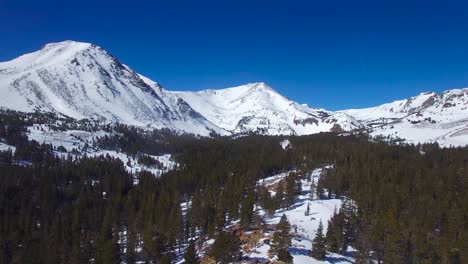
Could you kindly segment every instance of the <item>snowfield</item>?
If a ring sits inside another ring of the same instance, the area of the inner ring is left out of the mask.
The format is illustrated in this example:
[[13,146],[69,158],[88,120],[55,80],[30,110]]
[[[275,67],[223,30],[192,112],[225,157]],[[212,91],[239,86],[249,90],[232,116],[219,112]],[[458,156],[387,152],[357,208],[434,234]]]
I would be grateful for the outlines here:
[[[294,263],[354,263],[352,256],[345,256],[328,252],[326,260],[320,261],[308,256],[312,246],[311,242],[314,238],[320,221],[322,221],[324,229],[324,233],[326,233],[328,220],[331,218],[334,212],[339,210],[343,201],[339,199],[330,199],[326,200],[310,199],[310,187],[311,183],[306,180],[301,180],[302,186],[302,193],[294,204],[289,209],[279,210],[270,218],[260,207],[257,212],[264,218],[267,223],[276,225],[279,221],[282,215],[285,214],[292,227],[292,230],[295,234],[290,250]],[[268,253],[270,245],[263,243],[253,253],[247,254],[249,260],[256,261],[273,261],[277,258],[269,258]],[[259,181],[259,185],[271,186],[287,176],[289,172],[284,173],[272,176]],[[312,178],[316,183],[323,169],[319,168],[312,171]],[[306,216],[305,214],[308,202],[310,207],[310,215]],[[264,235],[271,236],[273,232]]]
[[345,113],[336,113],[317,108],[311,108],[305,105],[299,104],[283,96],[263,82],[253,83],[240,86],[216,90],[205,90],[198,92],[172,92],[185,100],[194,109],[201,114],[211,122],[221,128],[234,133],[245,133],[252,132],[269,135],[300,135],[331,131],[334,129],[339,129],[349,131],[363,128],[363,125],[352,117]]
[[343,112],[353,116],[367,127],[371,135],[376,136],[380,135],[384,136],[397,137],[404,139],[408,142],[418,144],[416,143],[437,142],[443,147],[456,146],[463,146],[468,145],[468,88],[463,89],[458,89],[448,90],[441,93],[428,92],[406,99],[396,101],[371,108],[343,110]]
[[[123,162],[127,171],[135,176],[134,183],[138,184],[138,179],[136,175],[143,170],[151,172],[156,176],[160,176],[164,173],[172,170],[177,167],[177,163],[173,161],[170,154],[166,154],[158,156],[148,155],[161,163],[161,167],[150,167],[139,164],[137,160],[125,153],[107,150],[103,150],[93,147],[93,140],[99,137],[106,135],[106,133],[101,131],[95,132],[90,132],[79,130],[55,131],[50,130],[47,125],[35,125],[28,128],[28,140],[35,140],[41,143],[51,144],[55,147],[63,146],[68,152],[62,152],[56,151],[57,156],[64,156],[71,155],[75,157],[80,157],[84,155],[91,157],[104,156],[108,155],[114,158],[119,159]],[[88,147],[84,153],[79,152],[75,152],[72,150],[82,150],[85,146],[86,144]],[[12,147],[1,143],[0,150],[3,148]]]

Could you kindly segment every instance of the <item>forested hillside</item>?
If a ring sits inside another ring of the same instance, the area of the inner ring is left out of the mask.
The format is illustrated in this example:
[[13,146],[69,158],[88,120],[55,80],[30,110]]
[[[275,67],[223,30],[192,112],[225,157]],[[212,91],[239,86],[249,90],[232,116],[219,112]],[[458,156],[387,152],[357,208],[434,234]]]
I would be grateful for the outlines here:
[[[185,251],[185,263],[196,263],[202,258],[224,263],[242,260],[241,233],[258,227],[258,213],[254,208],[263,208],[271,213],[283,208],[288,208],[300,193],[295,187],[300,181],[300,173],[293,174],[284,181],[284,195],[271,196],[257,184],[259,180],[268,176],[287,171],[305,172],[331,164],[322,174],[316,186],[317,199],[346,198],[353,200],[358,211],[350,215],[345,207],[334,214],[323,237],[324,249],[329,252],[346,253],[349,245],[356,250],[354,256],[357,263],[468,263],[468,148],[439,148],[437,144],[419,145],[404,145],[360,135],[341,136],[329,133],[306,136],[288,137],[290,144],[284,149],[281,144],[285,137],[250,135],[236,138],[230,137],[207,138],[156,130],[152,131],[121,125],[110,126],[87,123],[76,124],[68,120],[54,121],[55,129],[104,130],[106,134],[95,139],[94,145],[89,147],[121,152],[129,156],[171,154],[178,166],[158,177],[144,170],[134,176],[125,169],[125,162],[110,156],[86,156],[86,150],[77,149],[75,153],[50,145],[28,140],[27,129],[34,123],[49,124],[58,117],[36,116],[25,116],[15,112],[1,112],[0,137],[3,143],[15,149],[2,151],[0,157],[0,263],[133,263],[138,261],[149,263],[168,263],[182,260]],[[199,247],[197,242],[215,239],[209,249]],[[153,164],[151,160],[141,158],[142,162]]]

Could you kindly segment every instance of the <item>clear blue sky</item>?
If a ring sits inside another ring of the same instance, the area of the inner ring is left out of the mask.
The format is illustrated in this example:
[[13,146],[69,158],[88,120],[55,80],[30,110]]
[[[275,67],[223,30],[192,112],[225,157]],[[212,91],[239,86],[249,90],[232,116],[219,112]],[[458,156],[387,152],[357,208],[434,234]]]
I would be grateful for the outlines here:
[[138,72],[158,81],[169,90],[193,90],[228,87],[262,80],[291,99],[314,106],[335,109],[370,106],[406,97],[430,90],[437,91],[453,88],[468,87],[468,1],[396,1],[374,0],[370,1],[328,0],[251,0],[185,1],[175,0],[153,1],[149,0],[103,1],[0,0],[0,61],[9,60],[21,54],[39,49],[44,44],[68,39],[94,43],[102,47]]

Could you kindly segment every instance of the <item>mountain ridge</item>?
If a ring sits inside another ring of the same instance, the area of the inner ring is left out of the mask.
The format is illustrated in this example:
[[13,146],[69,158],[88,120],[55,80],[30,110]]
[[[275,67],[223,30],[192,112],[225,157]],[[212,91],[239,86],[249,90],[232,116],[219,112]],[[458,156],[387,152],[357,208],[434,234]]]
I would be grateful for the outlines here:
[[364,131],[374,136],[399,137],[413,143],[438,141],[445,145],[459,145],[468,144],[468,88],[448,90],[440,93],[427,92],[408,98],[368,108],[333,111],[312,107],[292,101],[263,82],[259,82],[221,89],[211,89],[194,92],[188,91],[172,91],[164,89],[159,83],[139,74],[97,45],[73,41],[64,41],[45,45],[41,50],[23,55],[6,62],[0,62],[0,107],[28,112],[35,110],[57,112],[78,119],[87,118],[153,128],[168,128],[178,131],[208,136],[212,133],[224,135],[254,133],[268,135],[303,135],[324,132],[343,132]]
[[105,121],[126,123],[126,124],[156,128],[167,128],[207,135],[212,132],[223,134],[226,133],[209,122],[192,109],[188,104],[179,98],[166,92],[158,83],[140,75],[98,46],[88,43],[66,41],[45,45],[41,50],[21,56],[10,61],[0,63],[0,90],[4,96],[0,100],[0,105],[7,108],[28,112],[36,110],[56,112],[78,119],[87,118]]

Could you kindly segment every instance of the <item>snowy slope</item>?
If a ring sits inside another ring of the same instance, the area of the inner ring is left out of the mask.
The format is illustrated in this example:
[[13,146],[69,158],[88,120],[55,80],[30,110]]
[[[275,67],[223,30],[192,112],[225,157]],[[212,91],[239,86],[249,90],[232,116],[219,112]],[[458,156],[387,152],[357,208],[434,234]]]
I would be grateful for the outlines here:
[[[325,260],[321,261],[308,256],[312,247],[312,241],[316,234],[320,220],[322,223],[326,234],[328,221],[333,215],[335,211],[340,209],[343,201],[339,199],[330,199],[322,200],[310,198],[310,188],[311,182],[301,179],[302,193],[294,204],[290,208],[278,210],[274,215],[268,216],[263,210],[259,210],[258,214],[265,220],[267,224],[275,225],[279,222],[282,215],[285,215],[293,228],[294,238],[292,241],[292,247],[288,248],[293,258],[293,263],[324,263],[354,263],[354,259],[349,254],[345,256],[328,252]],[[260,243],[259,247],[251,252],[246,252],[249,261],[268,261],[272,262],[276,260],[276,257],[270,258],[268,251],[271,245],[264,243]],[[290,172],[286,172],[260,180],[258,184],[267,187],[273,185],[287,176]],[[317,182],[322,172],[322,168],[318,168],[310,172],[312,181]],[[305,211],[309,204],[310,214],[306,216]],[[271,233],[266,235],[262,240],[271,238]]]
[[47,44],[40,50],[0,64],[0,108],[7,108],[25,112],[38,111],[51,111],[79,119],[85,118],[108,122],[117,122],[151,128],[165,128],[202,135],[209,135],[211,131],[224,135],[232,134],[255,133],[269,135],[302,135],[322,132],[365,131],[374,136],[380,135],[402,138],[414,143],[438,141],[443,146],[468,144],[468,88],[450,90],[440,93],[431,92],[375,107],[363,109],[353,109],[334,112],[319,108],[312,108],[290,100],[264,83],[252,83],[236,87],[214,90],[205,90],[197,92],[167,91],[157,83],[137,73],[96,45],[71,41]]
[[321,109],[317,109],[296,103],[283,96],[264,83],[251,83],[246,85],[218,90],[205,90],[198,92],[172,92],[187,101],[190,106],[205,117],[210,121],[223,129],[236,133],[246,133],[251,132],[271,135],[290,134],[301,135],[322,132],[337,131],[359,129],[364,127],[359,122],[352,117],[344,113],[335,113]]
[[100,47],[91,44],[71,41],[65,41],[46,45],[41,50],[21,56],[11,61],[0,63],[0,106],[26,112],[37,110],[57,112],[77,119],[88,118],[111,122],[117,121],[126,124],[159,128],[165,127],[177,130],[191,132],[197,134],[208,135],[211,131],[222,132],[196,112],[183,100],[166,91],[156,83],[140,75],[121,63]]
[[364,124],[372,135],[395,136],[406,139],[407,141],[416,143],[423,142],[432,142],[436,141],[443,146],[455,145],[456,146],[468,144],[468,88],[463,89],[458,89],[448,90],[441,93],[429,92],[418,95],[407,99],[401,100],[375,107],[370,108],[345,110],[342,112],[352,116]]
[[[56,151],[55,154],[59,156],[66,157],[69,155],[76,158],[80,158],[84,156],[91,157],[104,156],[108,155],[114,158],[119,159],[123,162],[126,170],[134,176],[134,183],[137,184],[139,182],[138,173],[144,170],[152,173],[156,176],[160,176],[164,173],[169,171],[177,167],[177,163],[172,158],[170,154],[165,154],[157,156],[145,154],[160,162],[162,166],[156,167],[149,167],[138,163],[138,159],[134,156],[112,150],[107,150],[101,149],[94,144],[93,143],[97,138],[109,134],[103,131],[91,132],[80,130],[55,131],[50,129],[46,126],[36,124],[27,128],[27,134],[29,140],[34,140],[40,143],[50,144],[55,147],[64,147],[67,152]],[[14,153],[15,147],[0,142],[0,151],[11,149]]]

